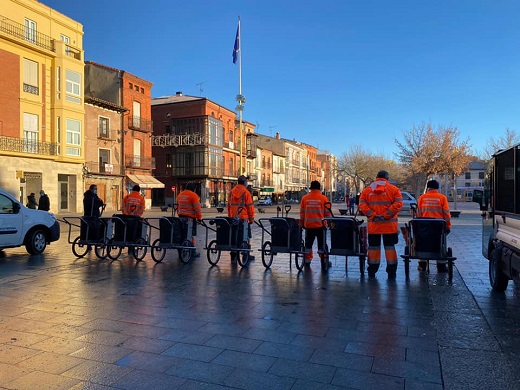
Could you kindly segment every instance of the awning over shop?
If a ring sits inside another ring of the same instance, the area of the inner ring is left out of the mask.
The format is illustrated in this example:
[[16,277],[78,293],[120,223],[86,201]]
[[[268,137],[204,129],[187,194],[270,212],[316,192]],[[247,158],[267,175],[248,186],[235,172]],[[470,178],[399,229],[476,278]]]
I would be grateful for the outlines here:
[[164,188],[165,186],[164,184],[152,176],[146,175],[142,175],[126,174],[127,178],[144,189],[151,188]]

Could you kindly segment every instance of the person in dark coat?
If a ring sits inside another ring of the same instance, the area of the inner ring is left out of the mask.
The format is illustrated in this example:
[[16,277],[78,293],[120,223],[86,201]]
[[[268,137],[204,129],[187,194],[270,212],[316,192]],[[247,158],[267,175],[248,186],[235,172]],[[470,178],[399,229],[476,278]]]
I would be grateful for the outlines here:
[[50,209],[50,200],[46,193],[45,195],[44,189],[40,191],[40,196],[38,204],[38,210],[47,211],[51,210]]
[[84,194],[83,202],[84,210],[84,216],[93,217],[100,217],[101,215],[100,208],[104,205],[103,200],[98,197],[97,192],[97,186],[93,183],[89,188]]
[[31,193],[27,198],[28,201],[26,206],[31,209],[36,209],[38,208],[38,204],[35,197],[35,193]]

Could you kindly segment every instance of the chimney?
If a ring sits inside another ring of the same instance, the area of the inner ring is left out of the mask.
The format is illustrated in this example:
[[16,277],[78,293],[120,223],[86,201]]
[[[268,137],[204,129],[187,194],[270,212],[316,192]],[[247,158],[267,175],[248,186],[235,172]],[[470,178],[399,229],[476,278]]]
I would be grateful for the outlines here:
[[280,139],[280,133],[278,132],[276,132],[275,137],[276,139]]
[[176,94],[176,96],[183,96],[183,95],[182,91],[177,91]]

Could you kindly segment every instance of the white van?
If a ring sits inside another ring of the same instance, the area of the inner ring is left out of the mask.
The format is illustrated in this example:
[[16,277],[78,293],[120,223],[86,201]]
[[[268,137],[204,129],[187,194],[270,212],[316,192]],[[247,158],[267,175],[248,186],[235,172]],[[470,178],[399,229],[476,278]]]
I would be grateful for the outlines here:
[[17,200],[10,194],[0,189],[0,249],[18,247],[25,245],[27,252],[32,255],[41,254],[45,249],[48,243],[53,242],[58,240],[60,236],[60,226],[54,215],[44,211],[36,210],[27,208]]

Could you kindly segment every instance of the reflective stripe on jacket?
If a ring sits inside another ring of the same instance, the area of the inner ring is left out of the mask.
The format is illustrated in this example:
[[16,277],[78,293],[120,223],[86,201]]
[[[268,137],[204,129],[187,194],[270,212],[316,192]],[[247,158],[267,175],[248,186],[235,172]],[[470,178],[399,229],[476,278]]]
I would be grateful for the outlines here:
[[145,201],[139,192],[133,191],[124,197],[122,207],[122,213],[125,215],[141,216],[144,212],[145,208]]
[[452,225],[451,220],[451,216],[448,202],[446,196],[440,193],[435,189],[429,189],[426,194],[421,195],[418,201],[418,217],[423,217],[443,219],[446,221],[446,228],[450,230]]
[[201,206],[200,201],[198,195],[194,192],[190,190],[185,190],[178,194],[177,198],[178,208],[178,215],[181,216],[193,218],[198,220],[202,220]]
[[331,215],[330,211],[325,208],[325,203],[329,202],[328,198],[320,192],[320,190],[314,189],[302,198],[300,206],[300,225],[306,228],[320,228],[324,226],[322,220],[326,217],[330,217]]
[[228,213],[228,217],[236,217],[238,209],[242,206],[242,210],[238,216],[238,218],[242,219],[246,219],[250,221],[254,220],[255,211],[254,206],[253,199],[251,194],[245,186],[241,184],[237,184],[231,191],[228,201],[227,209]]
[[[368,219],[368,234],[390,234],[398,232],[398,212],[401,210],[403,203],[402,195],[398,187],[391,184],[385,179],[378,178],[372,184],[365,188],[361,194],[359,202],[359,208]],[[385,218],[380,221],[373,220],[377,216]]]

